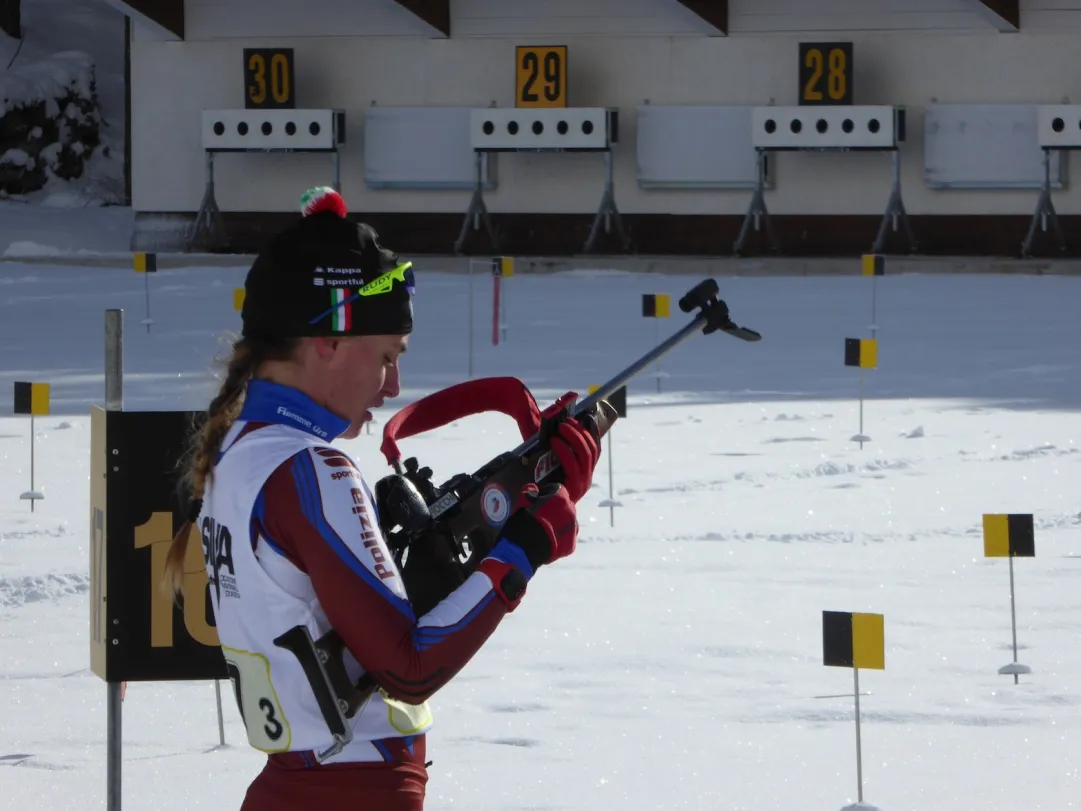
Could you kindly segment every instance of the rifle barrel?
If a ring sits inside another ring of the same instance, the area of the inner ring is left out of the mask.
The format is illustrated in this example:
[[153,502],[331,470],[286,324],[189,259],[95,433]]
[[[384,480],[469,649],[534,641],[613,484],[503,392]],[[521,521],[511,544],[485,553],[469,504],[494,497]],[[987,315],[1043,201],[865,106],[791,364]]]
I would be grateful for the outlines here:
[[[594,393],[577,402],[573,411],[573,417],[595,407],[599,400],[605,399],[655,361],[689,338],[707,324],[707,315],[700,311],[692,321],[600,386]],[[535,434],[512,451],[513,455],[520,456],[532,451],[539,443],[539,435]]]

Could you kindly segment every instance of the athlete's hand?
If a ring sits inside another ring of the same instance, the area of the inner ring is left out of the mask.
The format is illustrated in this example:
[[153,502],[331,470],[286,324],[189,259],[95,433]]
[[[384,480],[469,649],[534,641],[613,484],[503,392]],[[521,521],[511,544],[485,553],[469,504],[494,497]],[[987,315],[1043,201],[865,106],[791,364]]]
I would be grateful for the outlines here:
[[581,419],[571,417],[567,410],[568,404],[577,398],[577,392],[568,392],[541,413],[540,441],[548,444],[559,460],[563,471],[562,481],[572,501],[576,504],[590,488],[594,472],[600,456],[599,434],[596,422],[591,414],[583,415]]
[[567,488],[559,484],[550,484],[541,489],[531,483],[524,487],[514,512],[504,526],[501,534],[504,539],[521,547],[534,571],[540,566],[568,556],[576,550],[578,527],[575,504]]

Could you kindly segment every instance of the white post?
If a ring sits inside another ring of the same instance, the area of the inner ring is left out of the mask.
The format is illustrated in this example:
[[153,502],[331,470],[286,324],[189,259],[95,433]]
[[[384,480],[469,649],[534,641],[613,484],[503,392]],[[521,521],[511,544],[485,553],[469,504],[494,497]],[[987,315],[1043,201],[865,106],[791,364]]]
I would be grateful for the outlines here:
[[877,325],[876,305],[877,275],[872,278],[872,307],[870,328],[872,333],[872,338],[876,337]]
[[150,326],[153,322],[150,310],[149,271],[142,274],[144,276],[145,298],[146,316],[143,322],[146,326],[147,333],[149,334],[150,330]]
[[474,329],[473,322],[474,314],[473,291],[473,260],[469,258],[468,263],[467,309],[468,315],[468,378],[472,380],[473,374],[473,352],[474,340],[473,335]]
[[[661,360],[658,356],[657,363],[657,369],[656,373],[657,383],[657,392],[661,393],[661,379],[662,375],[661,366]],[[656,343],[660,344],[661,338],[660,317],[656,317],[654,318],[656,330]]]
[[501,273],[492,275],[493,283],[493,300],[492,323],[492,343],[494,347],[499,344],[502,332],[502,317],[500,309],[501,305],[502,281]]
[[859,443],[859,447],[862,449],[864,443],[868,442],[872,439],[864,433],[864,401],[865,369],[861,366],[859,370],[859,424],[858,433],[851,437],[851,441],[855,441]]
[[30,415],[30,489],[20,495],[20,500],[29,500],[31,507],[31,512],[35,512],[35,501],[44,498],[44,494],[35,490],[36,468],[35,450],[36,446],[36,434],[35,417],[32,412]]
[[[1011,553],[1008,557],[1009,565],[1010,594],[1013,660],[1014,665],[1018,663],[1017,644],[1016,617],[1015,600],[1015,587],[1013,557]],[[1019,684],[1018,674],[1015,669],[1013,673],[1014,684]]]
[[599,506],[605,506],[609,507],[610,513],[610,526],[614,526],[614,508],[623,505],[614,498],[614,483],[612,453],[612,436],[610,427],[607,435],[608,449],[607,453],[608,459],[609,497],[601,502]]
[[501,341],[505,343],[507,339],[509,320],[507,308],[507,286],[503,284],[502,269],[500,278],[501,282],[500,315]]
[[30,496],[31,512],[34,512],[36,491],[35,493],[35,424],[34,415],[30,414]]
[[864,429],[864,372],[862,365],[859,371],[859,428],[858,432],[860,439],[859,447],[862,449],[863,445]]
[[218,721],[220,746],[225,748],[224,724],[220,680],[215,679],[215,686],[217,709],[217,715]]
[[[107,682],[107,811],[120,811],[122,788],[121,776],[122,754],[122,711],[121,682]],[[119,309],[106,310],[105,319],[105,398],[107,411],[121,411],[123,407],[123,311]]]
[[610,429],[608,432],[608,464],[609,492],[610,526],[614,527],[614,510],[615,504],[614,495],[613,472],[612,447],[612,434]]
[[1018,650],[1016,618],[1015,580],[1013,557],[1012,551],[1008,555],[1010,591],[1011,624],[1013,657],[1011,662],[999,668],[998,673],[1002,675],[1012,675],[1015,684],[1019,684],[1019,675],[1032,673],[1030,666],[1019,663],[1018,658]]
[[855,713],[856,743],[856,757],[857,771],[858,793],[858,802],[863,804],[862,767],[861,738],[860,727],[860,714],[859,691],[858,668],[853,667],[854,679]]

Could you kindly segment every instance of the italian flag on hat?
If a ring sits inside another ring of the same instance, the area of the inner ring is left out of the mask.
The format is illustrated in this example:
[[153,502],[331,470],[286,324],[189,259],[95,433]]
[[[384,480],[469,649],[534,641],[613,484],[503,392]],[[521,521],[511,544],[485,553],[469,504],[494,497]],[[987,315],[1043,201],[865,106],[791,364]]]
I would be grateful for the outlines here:
[[336,332],[349,332],[352,328],[352,302],[348,300],[353,296],[353,292],[345,288],[338,288],[330,290],[331,300],[331,305],[334,309],[332,316],[332,330]]

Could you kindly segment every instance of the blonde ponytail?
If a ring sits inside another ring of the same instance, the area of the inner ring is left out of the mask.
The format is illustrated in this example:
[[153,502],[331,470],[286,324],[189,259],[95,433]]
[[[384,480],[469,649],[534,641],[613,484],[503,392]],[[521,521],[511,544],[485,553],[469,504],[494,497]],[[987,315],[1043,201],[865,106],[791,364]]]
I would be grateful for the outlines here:
[[164,585],[176,595],[180,595],[183,582],[183,566],[192,526],[197,519],[207,484],[212,481],[214,464],[222,443],[241,410],[247,385],[265,361],[286,359],[291,355],[297,343],[292,339],[272,341],[243,338],[233,344],[231,356],[227,359],[224,380],[192,435],[186,452],[181,461],[181,490],[191,501],[191,508],[186,520],[171,541],[165,563]]

